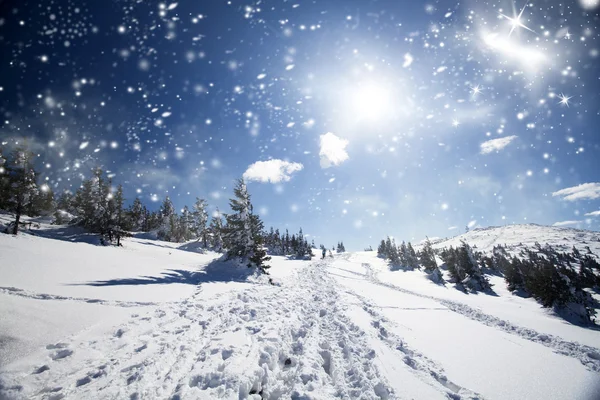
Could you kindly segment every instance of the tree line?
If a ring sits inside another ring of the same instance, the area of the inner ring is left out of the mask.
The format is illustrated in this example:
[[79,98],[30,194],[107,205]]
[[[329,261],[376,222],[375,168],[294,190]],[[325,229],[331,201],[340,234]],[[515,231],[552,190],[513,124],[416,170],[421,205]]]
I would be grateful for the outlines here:
[[[565,312],[573,314],[588,323],[594,321],[596,301],[585,289],[600,288],[600,265],[587,246],[587,254],[582,254],[574,245],[570,252],[561,252],[549,245],[542,246],[537,242],[532,250],[524,245],[518,254],[511,256],[506,246],[496,245],[488,256],[462,241],[460,246],[434,250],[430,241],[426,240],[420,251],[416,252],[410,243],[397,246],[394,239],[387,238],[380,243],[377,252],[379,257],[388,260],[391,270],[403,269],[408,270],[423,268],[432,280],[438,283],[443,283],[443,276],[439,268],[447,269],[449,282],[454,283],[456,288],[465,292],[492,291],[492,287],[486,275],[502,275],[509,290],[524,297],[532,297],[544,307],[553,308],[560,313]],[[444,263],[438,267],[436,256]]]
[[84,180],[75,193],[65,191],[56,197],[48,185],[39,184],[39,174],[34,167],[34,154],[27,149],[27,143],[22,143],[6,156],[0,147],[0,209],[16,214],[15,219],[6,233],[17,234],[21,224],[21,216],[53,216],[55,224],[70,224],[84,227],[89,232],[98,234],[103,244],[120,243],[121,237],[130,236],[130,232],[156,232],[157,238],[164,241],[181,242],[196,240],[205,248],[225,253],[227,259],[237,259],[251,267],[256,267],[265,273],[269,267],[266,263],[270,258],[267,254],[291,256],[303,260],[313,256],[312,249],[314,242],[309,245],[301,229],[298,233],[290,236],[288,230],[283,234],[272,228],[267,233],[259,216],[254,213],[250,195],[242,178],[236,182],[230,202],[231,213],[222,213],[218,210],[209,218],[208,205],[205,199],[197,198],[191,209],[187,205],[177,214],[170,198],[166,196],[158,210],[150,211],[137,196],[130,205],[126,208],[122,185],[114,186],[112,180],[99,168],[95,169],[89,179]]

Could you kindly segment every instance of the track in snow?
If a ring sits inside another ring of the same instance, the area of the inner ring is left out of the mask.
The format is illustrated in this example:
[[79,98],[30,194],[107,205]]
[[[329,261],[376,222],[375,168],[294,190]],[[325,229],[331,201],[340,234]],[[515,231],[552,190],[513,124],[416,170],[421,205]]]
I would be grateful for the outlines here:
[[[115,329],[112,335],[91,340],[71,339],[49,345],[29,363],[15,363],[0,374],[0,398],[55,399],[105,398],[162,398],[174,400],[188,398],[254,398],[258,399],[297,398],[339,398],[384,399],[397,397],[386,378],[376,366],[377,353],[368,344],[369,334],[352,322],[346,313],[345,304],[340,302],[340,289],[333,279],[320,271],[326,266],[320,260],[304,268],[294,277],[281,286],[253,284],[246,288],[214,298],[205,298],[201,289],[183,302],[161,304],[149,315],[133,314],[130,321]],[[417,353],[401,349],[408,370],[425,364],[430,372],[430,376],[414,373],[421,379],[430,380],[442,397],[450,396],[459,397],[460,388],[444,383],[443,372]],[[394,347],[402,341],[389,337],[384,339],[387,346]]]
[[454,301],[439,298],[411,291],[392,284],[380,281],[369,263],[362,263],[362,267],[366,270],[365,276],[371,283],[382,286],[407,294],[418,297],[429,299],[435,301],[451,310],[468,318],[486,325],[520,337],[527,340],[538,343],[550,348],[560,354],[575,358],[592,371],[600,372],[600,349],[574,342],[568,341],[553,335],[540,333],[532,329],[521,327],[510,322],[493,316],[476,309],[465,304]]

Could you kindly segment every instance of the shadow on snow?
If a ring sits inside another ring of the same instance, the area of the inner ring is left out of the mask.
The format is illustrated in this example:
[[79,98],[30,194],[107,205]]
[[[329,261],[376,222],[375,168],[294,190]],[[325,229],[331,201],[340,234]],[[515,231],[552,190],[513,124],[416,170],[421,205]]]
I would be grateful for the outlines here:
[[101,287],[105,286],[138,285],[180,284],[199,285],[203,283],[218,282],[245,282],[251,276],[255,274],[255,269],[237,265],[229,261],[223,261],[219,259],[211,262],[203,269],[195,271],[176,269],[169,269],[158,276],[143,276],[132,278],[118,278],[114,279],[73,284],[79,286],[88,286]]

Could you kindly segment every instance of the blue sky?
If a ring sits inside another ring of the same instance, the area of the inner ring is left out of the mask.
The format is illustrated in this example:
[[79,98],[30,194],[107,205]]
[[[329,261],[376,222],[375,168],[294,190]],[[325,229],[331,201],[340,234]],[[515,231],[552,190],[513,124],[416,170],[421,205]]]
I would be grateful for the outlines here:
[[101,166],[125,186],[129,201],[137,195],[156,208],[167,193],[178,208],[192,204],[197,195],[225,212],[234,180],[246,173],[256,209],[268,225],[304,232],[329,246],[343,239],[349,248],[360,249],[389,234],[404,240],[451,236],[471,227],[533,222],[600,230],[600,177],[599,144],[600,106],[598,1],[484,2],[315,1],[195,2],[69,1],[42,4],[25,1],[0,6],[0,113],[0,139],[8,146],[26,136],[38,154],[43,177],[56,190],[75,190],[94,167]]

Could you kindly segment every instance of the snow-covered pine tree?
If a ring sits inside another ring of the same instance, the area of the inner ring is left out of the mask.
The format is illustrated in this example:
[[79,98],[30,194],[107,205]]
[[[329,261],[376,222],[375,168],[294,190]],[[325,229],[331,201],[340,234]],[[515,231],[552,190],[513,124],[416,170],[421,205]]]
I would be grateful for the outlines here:
[[458,269],[461,279],[460,283],[465,287],[473,291],[482,291],[492,289],[488,279],[483,274],[470,245],[463,240],[461,247],[456,250],[458,250],[457,261]]
[[95,178],[92,178],[92,215],[90,219],[91,224],[90,229],[94,232],[100,233],[100,235],[104,235],[106,231],[108,223],[108,202],[110,190],[109,186],[104,179],[102,169],[96,168],[93,173]]
[[181,241],[188,241],[194,237],[194,233],[193,233],[195,225],[195,219],[186,204],[183,209],[180,218],[179,227],[180,225],[180,233]]
[[115,193],[109,196],[109,204],[108,209],[110,210],[109,223],[109,240],[112,241],[113,235],[117,242],[117,246],[121,246],[121,237],[130,236],[127,231],[127,222],[125,217],[123,208],[125,199],[124,198],[122,185],[119,185]]
[[74,197],[72,193],[68,191],[65,191],[59,195],[56,201],[56,209],[66,212],[74,214],[76,211],[74,205]]
[[443,281],[443,277],[439,268],[437,264],[434,251],[431,243],[428,237],[426,240],[420,252],[418,257],[422,266],[423,266],[425,272],[427,273],[431,280],[437,283],[441,283]]
[[378,247],[377,252],[377,257],[382,258],[387,258],[386,243],[387,242],[383,239],[382,239]]
[[406,248],[407,248],[406,259],[406,267],[411,270],[419,268],[418,259],[415,251],[410,242],[408,242]]
[[172,202],[168,196],[166,196],[160,209],[160,224],[157,235],[160,240],[170,241],[173,230],[175,226],[175,221],[174,217],[175,211]]
[[286,227],[286,232],[284,237],[283,238],[282,242],[283,246],[283,255],[287,255],[290,254],[290,250],[291,242],[288,230]]
[[127,221],[127,225],[129,229],[135,231],[144,230],[144,220],[146,216],[145,213],[144,207],[140,199],[136,197],[131,205],[125,213]]
[[221,215],[218,209],[217,209],[215,214],[212,218],[208,229],[209,229],[211,240],[211,246],[213,250],[218,252],[222,251],[224,246],[222,237],[223,229],[223,224],[222,220]]
[[198,241],[202,241],[204,247],[208,247],[208,234],[207,227],[208,219],[207,204],[206,200],[197,197],[195,202],[193,206],[192,212],[194,224],[192,232],[193,232]]
[[388,254],[388,258],[390,262],[392,270],[396,270],[401,266],[401,262],[397,245],[396,244],[394,239],[391,239],[389,246]]
[[303,232],[302,228],[301,227],[298,234],[297,243],[296,259],[304,259],[308,257],[312,256],[312,252],[309,247],[308,243],[305,238]]
[[408,259],[409,257],[408,253],[408,249],[405,242],[403,240],[402,243],[399,247],[398,249],[399,265],[406,267],[408,263]]
[[19,145],[12,153],[7,165],[9,189],[7,199],[8,210],[15,213],[15,220],[12,229],[12,233],[16,235],[18,231],[21,217],[30,204],[38,193],[37,178],[37,173],[33,166],[33,153],[28,150],[27,143],[22,144],[24,145]]
[[457,264],[457,252],[451,245],[449,248],[445,248],[442,250],[440,255],[449,273],[451,282],[458,282],[461,280]]
[[93,183],[91,179],[83,180],[81,187],[76,192],[73,203],[75,211],[78,217],[78,223],[91,230],[94,220],[94,214],[95,204],[93,194]]
[[3,153],[4,151],[2,147],[0,147],[0,210],[8,210],[9,187],[10,187],[6,162],[6,158]]
[[517,291],[524,293],[526,292],[525,285],[525,278],[523,272],[525,270],[531,268],[531,266],[527,266],[528,263],[523,261],[516,257],[513,257],[512,260],[508,260],[504,255],[497,253],[494,256],[494,263],[500,267],[504,275],[505,280],[508,286],[508,290],[512,292]]
[[232,259],[236,258],[247,264],[248,267],[257,267],[261,272],[266,273],[269,266],[263,264],[271,258],[267,256],[262,244],[262,223],[257,215],[253,215],[253,208],[250,199],[250,194],[242,177],[237,182],[234,188],[234,198],[230,199],[230,206],[233,212],[226,215],[226,225],[224,229],[224,239],[228,246],[226,257],[228,259]]

